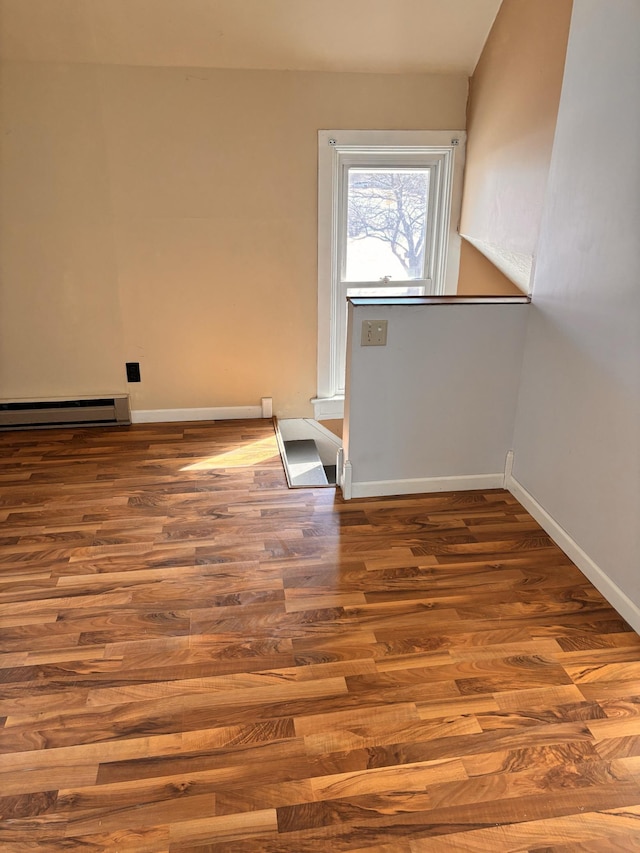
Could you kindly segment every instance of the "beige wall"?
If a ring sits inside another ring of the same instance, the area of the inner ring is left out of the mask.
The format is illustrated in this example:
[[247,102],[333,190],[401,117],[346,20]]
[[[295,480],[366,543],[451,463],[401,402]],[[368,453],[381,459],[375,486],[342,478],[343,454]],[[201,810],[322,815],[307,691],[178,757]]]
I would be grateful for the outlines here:
[[521,290],[503,274],[500,270],[469,242],[463,239],[461,243],[459,276],[457,294],[461,296],[490,295],[522,296]]
[[471,81],[467,127],[468,131],[467,158],[461,232],[515,282],[527,291],[539,230],[561,88],[572,4],[572,0],[504,0]]
[[[255,405],[262,396],[273,396],[275,412],[283,416],[307,416],[316,390],[317,210],[317,130],[321,128],[444,129],[464,127],[467,81],[464,76],[376,75],[99,66],[9,62],[3,66],[3,100],[0,322],[0,398],[131,391],[135,409]],[[126,385],[124,361],[141,362],[142,384]]]
[[0,164],[0,397],[40,396],[122,390],[122,361],[123,349],[106,146],[99,105],[100,93],[98,75],[92,67],[52,65],[2,65]]

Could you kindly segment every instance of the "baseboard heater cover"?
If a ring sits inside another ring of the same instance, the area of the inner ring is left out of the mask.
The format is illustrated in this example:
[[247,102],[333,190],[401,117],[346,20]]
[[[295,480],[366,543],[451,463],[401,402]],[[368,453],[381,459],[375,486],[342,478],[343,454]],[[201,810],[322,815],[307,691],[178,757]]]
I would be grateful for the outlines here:
[[129,395],[119,395],[113,397],[83,398],[63,400],[15,401],[0,402],[0,430],[9,430],[35,428],[47,428],[69,426],[95,426],[126,425],[131,424]]

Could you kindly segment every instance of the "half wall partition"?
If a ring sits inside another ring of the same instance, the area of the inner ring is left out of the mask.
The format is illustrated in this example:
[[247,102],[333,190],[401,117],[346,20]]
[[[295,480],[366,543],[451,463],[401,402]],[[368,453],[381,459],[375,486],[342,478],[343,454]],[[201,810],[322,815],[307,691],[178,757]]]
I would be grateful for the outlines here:
[[[456,297],[352,298],[348,300],[347,366],[343,452],[337,471],[344,498],[469,489],[502,488],[511,449],[529,300],[528,296],[460,298]],[[367,344],[363,332],[371,321],[386,323],[386,345]]]

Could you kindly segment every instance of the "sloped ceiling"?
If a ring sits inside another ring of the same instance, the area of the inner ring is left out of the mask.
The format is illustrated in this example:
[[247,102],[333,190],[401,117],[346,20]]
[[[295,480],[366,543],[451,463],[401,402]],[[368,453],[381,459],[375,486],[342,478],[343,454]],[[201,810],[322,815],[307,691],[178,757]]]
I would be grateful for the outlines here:
[[49,61],[130,65],[397,73],[472,73],[502,0],[0,0],[0,57],[6,60]]

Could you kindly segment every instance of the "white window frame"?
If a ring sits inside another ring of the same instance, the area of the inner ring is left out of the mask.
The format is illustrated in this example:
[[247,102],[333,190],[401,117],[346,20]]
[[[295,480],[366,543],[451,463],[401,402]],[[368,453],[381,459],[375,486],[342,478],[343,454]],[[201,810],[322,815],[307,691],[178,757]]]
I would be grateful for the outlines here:
[[[318,135],[318,396],[312,400],[316,419],[342,418],[344,406],[344,361],[338,354],[338,346],[344,347],[345,295],[341,284],[339,271],[344,258],[344,247],[340,238],[339,226],[344,214],[344,189],[346,170],[351,166],[405,166],[409,163],[418,167],[433,165],[431,191],[435,199],[435,209],[429,227],[433,228],[432,253],[425,263],[431,276],[426,284],[429,294],[455,294],[457,290],[460,248],[459,225],[466,137],[465,131],[355,131],[321,130]],[[399,283],[389,282],[390,297]]]

